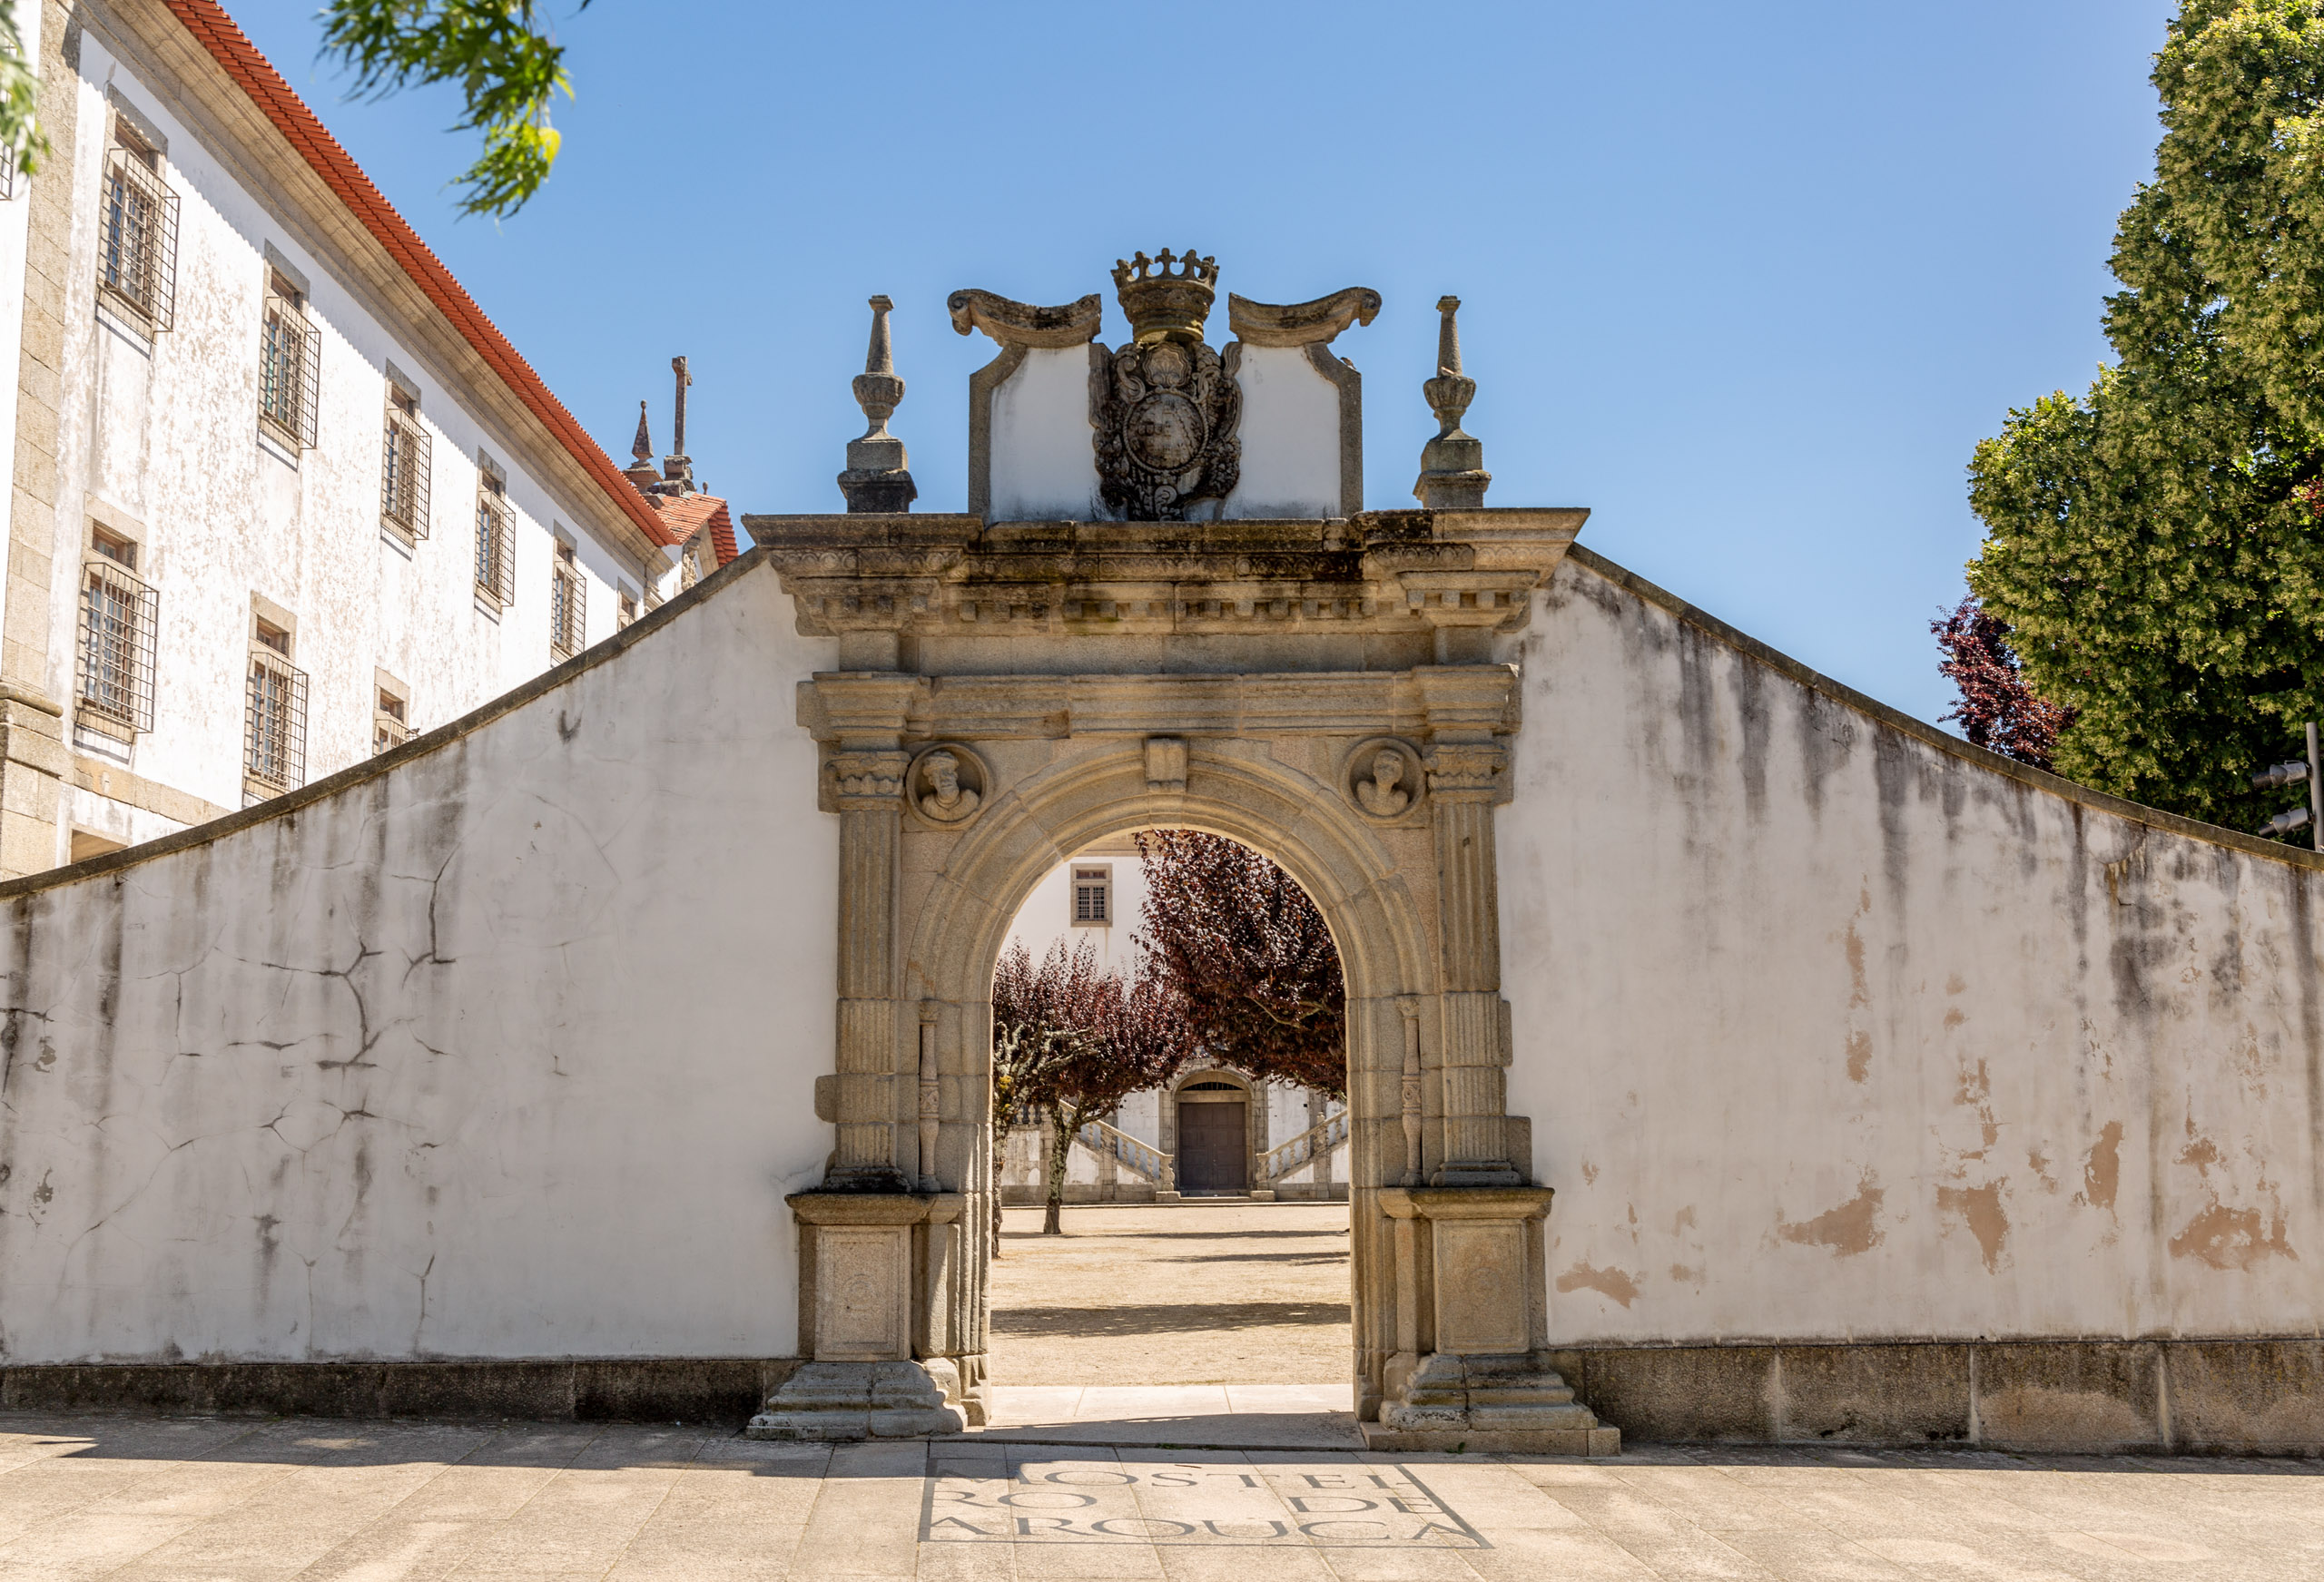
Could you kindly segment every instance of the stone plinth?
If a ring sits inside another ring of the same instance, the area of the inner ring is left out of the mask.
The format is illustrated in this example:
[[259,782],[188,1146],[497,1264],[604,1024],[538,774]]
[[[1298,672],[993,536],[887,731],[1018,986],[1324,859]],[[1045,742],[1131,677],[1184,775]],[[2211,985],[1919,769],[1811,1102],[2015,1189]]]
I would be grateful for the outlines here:
[[810,1361],[772,1395],[745,1431],[753,1439],[849,1440],[959,1432],[969,1418],[981,1419],[980,1404],[960,1401],[962,1371],[954,1358],[938,1353],[943,1336],[931,1333],[915,1317],[946,1309],[943,1286],[955,1263],[952,1243],[965,1199],[955,1194],[815,1192],[787,1197],[801,1234],[800,1348]]
[[1377,1420],[1361,1425],[1369,1447],[1384,1450],[1521,1451],[1576,1455],[1618,1455],[1620,1437],[1581,1404],[1545,1356],[1547,1316],[1543,1230],[1552,1194],[1548,1187],[1500,1185],[1383,1188],[1377,1202],[1394,1223],[1395,1348],[1384,1373],[1384,1396]]

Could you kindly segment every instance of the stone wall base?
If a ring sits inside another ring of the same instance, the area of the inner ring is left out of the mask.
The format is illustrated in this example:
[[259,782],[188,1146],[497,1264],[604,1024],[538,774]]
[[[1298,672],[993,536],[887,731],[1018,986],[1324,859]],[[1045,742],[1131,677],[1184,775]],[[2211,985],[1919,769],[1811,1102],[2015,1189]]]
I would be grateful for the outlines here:
[[1625,1441],[1976,1447],[2047,1452],[2127,1452],[2324,1456],[2324,1339],[2142,1341],[2055,1341],[1553,1349],[1546,1357],[1602,1421],[1620,1427]]
[[744,1424],[800,1366],[798,1358],[345,1362],[0,1365],[0,1410],[39,1411],[95,1410],[355,1418],[405,1417]]
[[[1161,1201],[1178,1201],[1180,1194],[1173,1194],[1158,1198],[1154,1184],[1141,1181],[1109,1183],[1068,1183],[1062,1201],[1069,1206],[1102,1204],[1145,1204]],[[1268,1191],[1274,1202],[1347,1202],[1350,1194],[1346,1182],[1318,1184],[1310,1183],[1280,1184]],[[998,1189],[1006,1206],[1039,1206],[1046,1202],[1046,1188],[1039,1184],[1002,1184]],[[1260,1191],[1245,1194],[1257,1201],[1268,1200]],[[1198,1196],[1185,1199],[1190,1202],[1205,1201]]]

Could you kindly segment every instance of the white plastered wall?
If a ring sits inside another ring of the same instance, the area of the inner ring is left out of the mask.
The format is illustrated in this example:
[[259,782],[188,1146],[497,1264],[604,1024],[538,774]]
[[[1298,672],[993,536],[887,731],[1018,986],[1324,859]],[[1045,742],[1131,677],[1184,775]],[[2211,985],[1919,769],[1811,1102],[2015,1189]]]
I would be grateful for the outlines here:
[[[109,54],[100,29],[83,34],[78,80],[49,90],[78,93],[67,342],[48,686],[60,701],[73,694],[77,587],[92,512],[108,512],[140,525],[139,574],[159,589],[153,728],[125,750],[97,734],[77,732],[75,749],[94,765],[118,767],[222,808],[241,807],[244,691],[253,594],[296,616],[293,663],[309,673],[306,769],[311,781],[370,754],[378,668],[409,686],[411,724],[422,731],[448,722],[549,667],[549,569],[558,529],[574,542],[586,581],[585,634],[595,642],[615,630],[619,585],[640,585],[643,569],[629,549],[604,544],[434,369],[304,248],[260,196],[168,111],[172,100]],[[95,292],[98,210],[110,136],[109,90],[166,137],[162,178],[179,199],[174,328],[147,339],[100,311]],[[321,330],[317,444],[296,452],[261,437],[258,416],[261,319],[270,244],[311,288],[307,318]],[[409,549],[379,528],[382,433],[389,362],[420,388],[420,418],[431,434],[430,531]],[[475,518],[480,449],[504,469],[514,516],[514,604],[493,614],[475,595]],[[175,820],[74,788],[63,823],[132,842],[179,829]],[[14,220],[15,203],[0,209],[0,236]]]
[[[811,1094],[832,1051],[837,820],[814,811],[817,749],[793,720],[790,679],[834,665],[830,644],[798,637],[773,574],[761,565],[676,612],[628,647],[454,742],[295,811],[120,870],[6,902],[0,959],[12,991],[0,1040],[0,1361],[786,1355],[795,1351],[797,1254],[784,1195],[819,1182],[832,1139]],[[703,939],[751,940],[752,971],[703,979]]]
[[992,392],[990,422],[990,520],[1092,520],[1100,517],[1095,457],[1088,418],[1090,350],[1086,347],[1028,349],[1019,368]]
[[1335,517],[1341,516],[1341,390],[1312,364],[1305,348],[1271,348],[1242,344],[1236,378],[1243,396],[1239,484],[1224,503],[1221,515],[1228,518]]
[[1558,571],[1521,644],[1523,709],[1512,802],[1498,815],[1504,979],[1516,1034],[1510,1109],[1532,1117],[1533,1168],[1557,1192],[1549,1222],[1551,1334],[1558,1343],[1938,1338],[2307,1335],[2324,1311],[2324,1004],[2319,1004],[2316,872],[2116,816],[1947,752],[1727,644],[1572,560]]

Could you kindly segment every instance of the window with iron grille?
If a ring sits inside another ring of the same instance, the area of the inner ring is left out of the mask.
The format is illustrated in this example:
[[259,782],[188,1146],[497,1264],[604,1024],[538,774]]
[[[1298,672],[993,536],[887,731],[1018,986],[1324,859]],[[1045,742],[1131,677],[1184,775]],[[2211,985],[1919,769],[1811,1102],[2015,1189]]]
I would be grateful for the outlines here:
[[1073,870],[1072,899],[1072,922],[1078,926],[1107,926],[1113,920],[1110,899],[1112,871],[1110,866],[1091,868],[1078,867]]
[[98,536],[98,555],[84,563],[78,618],[76,722],[125,742],[153,727],[154,653],[157,624],[157,591],[133,575],[134,545]]
[[312,447],[317,437],[320,336],[306,317],[301,298],[294,287],[279,274],[271,274],[263,307],[260,409],[261,419],[283,439],[299,447]]
[[413,733],[408,720],[408,703],[406,699],[382,686],[376,689],[374,755],[385,752],[409,740]]
[[391,387],[385,421],[381,516],[384,524],[408,542],[428,536],[429,516],[430,438],[418,417],[418,399]]
[[570,657],[585,646],[586,584],[576,562],[575,546],[559,541],[552,568],[550,619],[552,658],[557,662]]
[[159,177],[150,151],[128,145],[125,131],[123,145],[110,150],[101,211],[98,248],[100,298],[115,308],[124,310],[156,333],[172,329],[178,201]]
[[246,709],[246,791],[262,796],[279,794],[303,784],[308,676],[291,664],[284,651],[288,635],[261,623],[257,641],[250,650]]
[[475,581],[477,591],[497,608],[506,608],[514,599],[513,517],[500,480],[487,472],[481,477],[476,515]]

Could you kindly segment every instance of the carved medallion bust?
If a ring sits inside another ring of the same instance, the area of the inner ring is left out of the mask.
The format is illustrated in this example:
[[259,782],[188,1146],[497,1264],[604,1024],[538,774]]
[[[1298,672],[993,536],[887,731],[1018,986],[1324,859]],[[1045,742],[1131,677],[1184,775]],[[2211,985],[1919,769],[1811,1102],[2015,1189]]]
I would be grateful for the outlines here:
[[939,749],[925,754],[915,767],[914,791],[920,812],[931,820],[944,824],[961,823],[973,816],[982,801],[980,793],[961,781],[961,759],[950,751]]
[[1410,810],[1416,800],[1421,781],[1416,758],[1403,744],[1386,738],[1361,744],[1350,757],[1348,766],[1349,789],[1359,809],[1374,819],[1386,820],[1399,817]]

